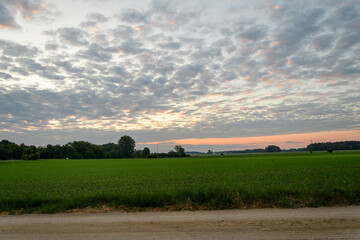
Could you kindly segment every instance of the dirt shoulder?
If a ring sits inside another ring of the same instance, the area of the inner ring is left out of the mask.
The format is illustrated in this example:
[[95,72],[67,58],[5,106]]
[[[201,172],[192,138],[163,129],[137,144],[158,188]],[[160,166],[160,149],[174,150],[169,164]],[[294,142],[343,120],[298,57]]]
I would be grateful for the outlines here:
[[360,206],[352,206],[348,207],[322,208],[282,209],[225,210],[221,211],[191,211],[169,212],[148,212],[126,213],[119,212],[107,213],[88,213],[44,214],[18,215],[20,216],[8,215],[0,216],[0,239],[360,239]]

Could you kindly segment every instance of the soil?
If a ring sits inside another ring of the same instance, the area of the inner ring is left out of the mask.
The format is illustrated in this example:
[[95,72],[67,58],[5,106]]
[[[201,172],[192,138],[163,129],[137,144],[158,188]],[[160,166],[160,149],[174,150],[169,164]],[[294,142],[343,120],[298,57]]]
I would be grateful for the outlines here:
[[0,239],[96,239],[231,239],[341,239],[360,239],[360,206],[350,206],[348,207],[317,208],[282,209],[223,210],[219,211],[189,211],[167,212],[146,212],[128,213],[122,212],[100,213],[85,213],[41,214],[17,215],[0,215]]

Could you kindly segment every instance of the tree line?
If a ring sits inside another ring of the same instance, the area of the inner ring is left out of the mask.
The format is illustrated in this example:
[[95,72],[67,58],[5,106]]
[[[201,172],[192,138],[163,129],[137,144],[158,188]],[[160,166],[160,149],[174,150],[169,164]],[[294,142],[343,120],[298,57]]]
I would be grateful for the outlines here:
[[109,143],[100,145],[93,144],[85,141],[75,141],[62,145],[53,145],[49,144],[46,146],[38,146],[21,144],[19,145],[4,139],[0,143],[0,160],[4,160],[21,159],[25,160],[48,159],[93,159],[116,158],[142,158],[175,157],[185,157],[190,156],[185,153],[185,149],[179,145],[175,146],[173,150],[167,153],[151,153],[150,149],[146,147],[143,149],[136,149],[136,142],[130,136],[124,135],[119,140],[117,144],[113,143]]
[[340,142],[335,142],[317,143],[313,143],[308,145],[307,148],[308,151],[319,151],[338,150],[360,150],[360,141],[342,141]]

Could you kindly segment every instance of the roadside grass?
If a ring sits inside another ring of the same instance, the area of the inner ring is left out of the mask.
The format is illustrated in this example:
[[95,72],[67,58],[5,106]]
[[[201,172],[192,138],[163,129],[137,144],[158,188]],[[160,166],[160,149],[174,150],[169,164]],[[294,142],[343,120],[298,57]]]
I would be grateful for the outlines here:
[[45,160],[0,162],[0,212],[15,213],[54,213],[78,209],[107,207],[116,210],[145,210],[149,208],[178,210],[187,209],[221,209],[244,208],[279,207],[294,208],[360,204],[360,151],[347,151],[330,153],[318,152],[311,154],[306,152],[302,153],[249,154],[217,156],[206,156],[186,158],[152,159],[57,160]]

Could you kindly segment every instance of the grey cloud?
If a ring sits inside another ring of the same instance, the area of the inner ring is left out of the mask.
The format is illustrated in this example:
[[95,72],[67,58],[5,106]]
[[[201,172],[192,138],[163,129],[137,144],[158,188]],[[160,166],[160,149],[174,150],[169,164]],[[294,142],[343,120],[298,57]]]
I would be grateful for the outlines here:
[[0,49],[2,49],[4,55],[9,56],[17,57],[21,56],[32,57],[36,56],[38,53],[38,49],[37,49],[33,47],[22,45],[11,41],[1,40],[0,41]]
[[45,46],[45,50],[49,51],[56,50],[58,49],[59,45],[55,43],[46,43]]
[[92,61],[101,62],[106,62],[110,61],[112,57],[110,53],[104,48],[94,43],[90,45],[88,49],[84,51],[80,51],[78,54],[78,56]]
[[15,21],[14,17],[8,9],[4,4],[0,2],[0,27],[7,28],[19,28],[19,26]]
[[97,26],[97,22],[93,21],[84,21],[86,22],[82,22],[80,25],[80,26],[85,28],[92,27],[96,27]]
[[360,31],[356,33],[353,33],[345,35],[338,39],[337,43],[337,47],[338,47],[342,49],[347,49],[358,43],[360,40]]
[[91,13],[87,15],[87,18],[88,20],[81,23],[80,26],[83,27],[95,27],[100,23],[106,23],[108,20],[108,18],[104,15],[100,13]]
[[156,83],[160,85],[164,85],[166,82],[166,78],[162,77],[158,77],[160,78],[156,78],[155,81]]
[[221,58],[217,60],[222,60],[222,55],[221,48],[217,47],[209,47],[209,48],[202,50],[197,51],[192,54],[191,53],[191,58],[195,59],[196,60],[206,60],[204,61],[212,60],[215,58]]
[[32,72],[43,71],[47,69],[44,66],[32,59],[26,58],[19,58],[17,61],[24,67],[29,71]]
[[116,41],[118,41],[118,38],[123,39],[130,38],[135,35],[136,32],[135,31],[132,27],[124,25],[118,25],[116,28],[111,30],[112,35],[115,37]]
[[181,66],[176,72],[174,78],[181,82],[188,82],[192,79],[196,77],[197,75],[201,73],[201,72],[204,68],[202,65],[198,64],[186,64],[188,65]]
[[325,12],[323,9],[310,9],[303,13],[298,13],[294,15],[287,19],[287,23],[284,27],[280,28],[280,30],[277,35],[277,39],[281,40],[287,44],[293,44],[298,42],[302,39],[311,34],[318,32],[319,28],[317,24],[320,18]]
[[2,70],[6,70],[8,69],[13,65],[8,62],[12,62],[12,58],[11,61],[9,58],[3,59],[3,58],[1,59],[2,61],[0,65],[0,69]]
[[76,74],[81,73],[85,70],[82,68],[74,68],[72,63],[71,63],[68,61],[57,61],[59,62],[54,62],[55,65],[61,67],[67,71],[69,73],[74,73]]
[[265,37],[267,32],[267,27],[265,26],[253,26],[238,34],[240,35],[238,35],[241,39],[245,40],[256,41],[258,41]]
[[143,48],[142,49],[143,43],[134,39],[129,39],[121,44],[118,48],[118,50],[124,53],[129,54],[133,54],[135,55],[143,52],[147,50]]
[[[199,24],[195,20],[199,19],[202,9],[196,6],[197,5],[192,5],[187,2],[182,2],[181,5],[177,1],[161,0],[154,0],[150,9],[148,14],[151,19],[151,23],[157,28],[164,29],[179,29],[184,26],[188,27],[186,28],[193,27],[199,32],[199,27],[195,25]],[[190,26],[193,22],[195,26]]]
[[87,39],[89,36],[89,34],[82,30],[77,28],[59,28],[57,31],[57,33],[61,40],[65,42],[73,45],[79,45],[77,46],[87,45],[89,44]]
[[89,14],[88,14],[87,18],[92,19],[90,20],[95,20],[97,22],[104,23],[108,21],[108,17],[107,17],[104,15],[100,13],[91,13]]
[[135,80],[135,84],[139,86],[141,86],[148,85],[152,83],[152,79],[148,76],[142,76],[136,79]]
[[146,14],[140,12],[136,9],[127,9],[125,10],[119,14],[119,18],[124,22],[131,23],[145,23],[147,22],[147,18]]
[[57,69],[56,69],[45,64],[39,62],[32,59],[26,58],[18,58],[17,61],[22,67],[24,71],[23,71],[18,72],[24,75],[29,75],[29,73],[37,74],[38,75],[51,80],[62,80],[66,77],[57,74]]
[[6,80],[14,78],[9,74],[2,72],[0,72],[0,79],[5,79]]
[[341,28],[349,22],[351,22],[359,18],[359,5],[355,4],[347,5],[349,4],[345,4],[342,6],[338,6],[334,11],[330,13],[328,18],[325,21],[325,23],[329,28],[337,30],[337,29]]
[[332,43],[334,40],[334,36],[331,34],[324,34],[322,35],[317,37],[313,39],[312,43],[315,49],[320,51],[328,49],[332,44]]
[[[291,7],[287,7],[283,18],[278,22],[271,35],[274,45],[265,46],[260,49],[263,53],[263,63],[272,67],[277,67],[286,66],[287,61],[286,58],[297,54],[302,51],[314,42],[311,41],[315,36],[324,32],[324,28],[322,20],[326,14],[326,10],[322,8],[318,8],[302,6],[303,10],[299,10],[300,6],[296,4],[292,4]],[[324,39],[316,39],[314,47],[322,46],[326,44],[320,45]]]
[[160,44],[159,43],[159,47],[166,49],[177,50],[181,47],[181,43],[179,42],[168,42],[170,43]]
[[[46,4],[41,0],[3,0],[0,4],[0,26],[7,28],[20,28],[20,27],[15,20],[17,15],[21,14],[23,18],[29,21],[34,19],[35,15],[39,15],[43,16],[43,13],[52,13],[48,9]],[[46,17],[42,19],[43,21]]]
[[39,74],[42,76],[48,79],[53,80],[61,80],[65,79],[65,77],[60,75],[54,74],[53,72],[45,71],[47,70],[43,71]]
[[292,64],[298,65],[295,67],[302,66],[311,67],[316,66],[321,63],[321,58],[320,58],[316,55],[315,54],[311,54],[307,55],[303,54],[304,55],[299,55],[292,58],[291,57]]
[[111,66],[113,67],[110,67],[110,71],[114,73],[118,76],[125,77],[129,77],[129,75],[127,71],[124,67],[115,66]]
[[153,0],[152,3],[151,9],[156,12],[168,12],[172,10],[175,6],[176,2],[175,1],[161,0]]
[[39,11],[43,8],[43,2],[39,0],[10,0],[9,3],[9,4],[14,5],[21,11],[24,17],[25,18],[29,19],[33,18],[34,13],[35,13]]
[[244,56],[234,56],[229,58],[224,62],[224,66],[229,67],[231,67],[242,66],[240,65],[248,61],[249,59],[248,57]]
[[28,76],[30,74],[22,68],[16,67],[12,67],[11,69],[11,73],[12,72],[18,73],[24,76]]

